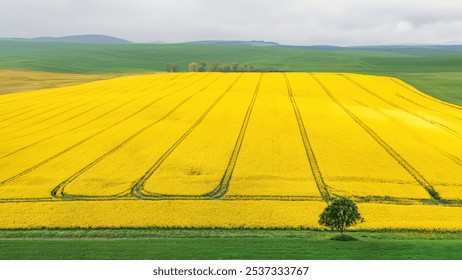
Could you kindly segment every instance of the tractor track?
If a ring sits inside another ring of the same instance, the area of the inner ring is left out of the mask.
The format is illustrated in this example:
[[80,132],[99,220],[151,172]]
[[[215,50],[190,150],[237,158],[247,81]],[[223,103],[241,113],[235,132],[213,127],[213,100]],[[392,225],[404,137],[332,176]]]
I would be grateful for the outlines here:
[[420,96],[430,100],[441,104],[458,110],[462,110],[462,107],[457,105],[445,102],[436,98],[431,97],[427,95],[415,90],[407,85],[404,84],[401,80],[394,78],[390,78],[391,80],[399,85],[404,88],[410,91],[415,93]]
[[[5,139],[6,141],[19,138],[28,136],[56,126],[78,117],[89,111],[90,111],[99,107],[111,103],[116,99],[112,99],[102,103],[88,110],[76,114],[67,119],[37,131],[30,132],[26,134],[19,135],[13,138]],[[61,114],[57,114],[58,115],[51,116],[32,124],[25,127],[20,128],[14,131],[8,132],[12,134],[22,130],[30,128],[33,125],[42,123],[51,119]],[[106,92],[105,94],[115,92],[118,94],[124,94],[136,83],[131,83],[133,84],[126,85],[118,89],[111,91]],[[62,112],[62,114],[66,113],[73,109],[81,107],[99,100],[97,97],[96,99],[71,109]],[[160,78],[156,79],[156,80],[149,83],[151,85]],[[143,92],[147,89],[144,89],[139,92]]]
[[[42,139],[18,149],[11,152],[5,155],[0,157],[0,159],[2,159],[15,154],[26,149],[42,142],[62,135],[73,131],[81,128],[93,122],[98,120],[115,111],[127,105],[144,96],[140,96],[133,99],[116,107],[97,117],[82,124],[80,124],[64,132],[58,134],[52,135]],[[180,81],[177,82],[161,89],[156,92],[160,92],[169,88],[179,83]],[[183,81],[190,78],[192,76],[185,78]]]
[[[64,114],[72,110],[92,103],[96,101],[96,102],[101,98],[97,97],[89,102],[84,103],[77,106],[64,111],[36,122],[30,125],[18,129],[8,133],[15,133],[30,127],[34,125],[42,123],[62,114]],[[102,94],[116,93],[120,95],[126,94],[128,90],[132,88],[137,82],[134,82],[123,86],[119,88],[114,88],[106,91]],[[100,92],[102,88],[104,91],[104,85],[96,90],[91,90],[85,93],[87,94],[93,92]],[[150,86],[163,77],[158,77],[149,83]],[[29,134],[17,136],[19,137],[23,137],[31,134],[30,132]],[[53,109],[64,107],[67,105],[62,105]],[[110,102],[105,102],[101,104],[106,104],[112,102],[113,100],[108,101]],[[79,113],[74,116],[77,117],[83,113]],[[146,88],[140,91],[142,92],[148,89]],[[33,118],[38,115],[27,118],[29,119]],[[59,124],[55,124],[49,127],[52,127]],[[51,103],[55,105],[57,102]],[[75,101],[73,101],[68,104],[71,104]],[[32,134],[38,132],[36,131],[32,133]],[[121,96],[118,97],[121,98]],[[42,113],[38,114],[39,115]]]
[[462,120],[462,118],[451,114],[449,114],[443,111],[439,111],[426,106],[418,103],[398,93],[396,93],[397,96],[402,99],[408,102],[417,106],[433,112],[454,118],[459,119],[457,120]]
[[[40,112],[22,119],[18,120],[15,121],[15,123],[11,123],[7,125],[0,127],[0,129],[7,128],[5,127],[13,126],[24,121],[26,121],[33,118],[41,115],[45,112],[50,112],[56,110],[58,110],[64,106],[71,104],[72,104],[76,101],[74,100],[68,103],[62,104],[58,106],[52,108],[51,110],[46,108],[57,105],[58,104],[64,100],[70,99],[65,97],[61,99],[60,100],[52,103],[48,103],[44,106],[40,106],[41,103],[37,104],[32,104],[19,108],[21,109],[14,108],[10,111],[13,112],[26,109],[33,106],[33,110],[27,110],[18,114],[13,116],[9,116],[4,119],[0,120],[0,123],[5,122],[9,122],[10,120],[22,115],[30,113],[34,113],[36,111],[40,111]],[[98,91],[105,87],[104,86],[100,86],[100,87],[86,91],[85,94],[90,94]],[[45,108],[47,110],[41,110]]]
[[[224,96],[228,94],[243,74],[241,73],[231,84],[214,102],[190,128],[159,158],[145,173],[142,177],[135,181],[131,188],[130,192],[133,197],[142,198],[148,197],[153,195],[147,195],[143,193],[143,189],[147,181],[162,164],[173,152],[190,134],[207,116],[215,107],[222,99]],[[157,194],[153,196],[158,196]]]
[[205,195],[208,197],[214,199],[221,199],[226,195],[239,155],[244,139],[247,129],[253,110],[256,100],[260,90],[260,86],[263,78],[263,74],[260,74],[252,99],[247,110],[240,130],[229,161],[223,176],[218,186],[211,192]]
[[453,155],[448,153],[437,146],[429,142],[416,133],[414,132],[409,128],[405,126],[399,121],[395,118],[377,108],[373,108],[370,106],[365,105],[365,104],[360,101],[359,101],[352,99],[355,102],[360,105],[371,109],[375,111],[391,121],[402,128],[407,132],[419,142],[442,154],[457,164],[461,166],[462,166],[462,160],[456,156]]
[[[53,91],[65,89],[65,94],[67,95],[62,98],[65,98],[81,89],[76,89],[76,87],[80,87],[92,83],[103,83],[110,80],[121,78],[122,77],[115,77],[113,78],[105,79],[86,82],[78,84],[52,88],[46,88],[34,90],[19,92],[8,93],[11,94],[17,94],[19,95],[25,92],[35,92],[52,90]],[[28,108],[26,107],[37,105],[37,103],[49,99],[50,93],[46,93],[38,96],[24,96],[24,98],[18,98],[15,100],[10,100],[12,101],[2,103],[2,105],[7,105],[4,107],[9,107],[9,104],[14,103],[20,104],[25,101],[30,102],[34,102],[34,104],[30,104],[20,108]],[[62,97],[62,93],[58,95]],[[102,86],[97,87],[102,89]],[[15,111],[14,109],[9,112]],[[55,92],[50,94],[56,94]],[[4,110],[1,107],[0,110]],[[52,103],[55,104],[57,103]]]
[[427,122],[431,124],[441,128],[444,130],[460,139],[462,139],[462,137],[459,133],[459,132],[447,126],[436,121],[430,119],[422,115],[408,110],[390,101],[389,101],[368,89],[359,83],[353,80],[353,79],[342,74],[338,74],[343,77],[363,90],[373,96],[387,104],[395,108],[414,116]]
[[[203,80],[199,79],[192,83],[173,92],[164,95],[160,97],[149,103],[140,109],[120,120],[95,133],[76,143],[62,151],[35,165],[7,179],[0,182],[0,186],[1,186],[26,174],[53,160],[70,151],[83,144],[89,140],[97,136],[118,125],[124,122],[145,110],[161,100],[182,90],[201,80]],[[202,77],[205,78],[206,76]]]
[[285,73],[284,73],[288,94],[290,98],[297,122],[302,140],[304,145],[306,155],[311,168],[311,170],[320,194],[323,200],[327,202],[330,201],[331,197],[329,192],[328,187],[325,183],[320,169],[318,164],[311,144],[301,115],[297,104],[293,94],[289,79]]
[[145,131],[167,118],[176,111],[176,110],[195,96],[201,93],[213,84],[219,79],[224,76],[219,76],[213,81],[207,84],[207,85],[188,97],[178,104],[166,114],[162,117],[153,122],[139,130],[110,150],[90,163],[68,178],[66,179],[53,189],[51,193],[53,197],[57,198],[62,197],[66,197],[67,195],[65,192],[65,187],[81,175],[94,166],[127,144]]
[[432,198],[436,200],[440,200],[439,195],[430,183],[411,165],[403,158],[390,146],[382,139],[368,126],[352,112],[337,100],[326,86],[314,75],[310,74],[318,83],[335,104],[337,105],[346,113],[361,127],[384,149],[387,153],[409,173],[419,184],[422,187],[427,191]]
[[[103,103],[86,111],[80,113],[58,123],[42,129],[25,134],[19,135],[13,138],[8,139],[4,139],[4,141],[16,140],[16,139],[29,136],[34,134],[38,132],[42,132],[53,127],[64,123],[73,119],[77,118],[90,111],[99,107],[110,103],[115,100],[111,100],[108,102]],[[96,118],[86,122],[82,125],[78,125],[78,126],[66,131],[62,133],[57,134],[51,137],[62,135],[61,134],[69,132],[79,128],[90,123],[99,119],[103,116],[107,115],[107,114],[112,112],[141,98],[148,95],[144,94],[136,97],[110,110],[109,112],[97,117]],[[154,80],[156,81],[151,81],[148,87],[145,87],[138,92],[143,93],[150,89],[150,86],[155,83],[158,79]],[[178,83],[178,82],[161,89],[157,91],[162,91]],[[123,88],[126,89],[132,86],[131,84]],[[45,139],[51,138],[50,136]],[[42,140],[35,142],[37,143]],[[2,158],[4,157],[0,157],[0,159]]]

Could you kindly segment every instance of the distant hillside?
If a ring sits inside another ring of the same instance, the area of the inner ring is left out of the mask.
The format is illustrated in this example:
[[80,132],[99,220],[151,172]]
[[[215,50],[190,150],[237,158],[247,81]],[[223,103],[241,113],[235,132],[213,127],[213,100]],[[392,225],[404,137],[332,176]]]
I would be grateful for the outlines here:
[[335,50],[348,49],[347,47],[343,47],[331,45],[313,45],[309,46],[297,45],[279,45],[280,47],[298,49],[305,49],[310,50],[308,49],[315,50]]
[[0,69],[29,70],[68,73],[124,73],[166,71],[166,64],[174,63],[178,65],[180,71],[188,71],[188,66],[192,61],[219,62],[221,66],[236,64],[253,66],[258,69],[284,69],[288,71],[331,72],[348,72],[369,74],[388,75],[402,78],[407,82],[436,97],[457,104],[462,104],[462,48],[458,46],[388,46],[348,48],[337,48],[328,46],[306,47],[287,47],[280,45],[272,47],[251,45],[199,44],[94,44],[48,42],[25,40],[0,39]]
[[224,45],[233,45],[252,46],[279,46],[279,44],[275,42],[259,41],[251,40],[253,41],[239,41],[219,40],[208,40],[204,41],[198,41],[188,42],[184,44],[203,44]]
[[353,50],[361,50],[382,51],[407,55],[414,56],[439,56],[456,55],[462,53],[462,45],[422,45],[414,44],[416,45],[409,44],[411,45],[390,45],[368,46],[362,46],[348,47],[348,49]]
[[455,47],[438,47],[400,46],[388,47],[338,48],[327,46],[319,46],[315,48],[291,48],[280,45],[272,47],[256,45],[262,41],[251,41],[254,45],[242,45],[244,41],[235,41],[236,45],[220,44],[110,44],[92,44],[49,42],[26,40],[5,40],[0,40],[0,69],[30,70],[69,73],[107,73],[165,71],[167,63],[176,63],[181,71],[187,71],[189,64],[193,61],[218,62],[222,65],[230,65],[236,63],[240,65],[251,65],[257,68],[276,69],[285,69],[289,71],[342,72],[388,75],[404,73],[462,72],[462,51]]
[[34,41],[51,42],[60,42],[79,43],[83,43],[106,44],[131,44],[132,42],[122,39],[110,36],[104,35],[100,35],[94,34],[96,35],[79,35],[59,37],[39,37],[30,39]]

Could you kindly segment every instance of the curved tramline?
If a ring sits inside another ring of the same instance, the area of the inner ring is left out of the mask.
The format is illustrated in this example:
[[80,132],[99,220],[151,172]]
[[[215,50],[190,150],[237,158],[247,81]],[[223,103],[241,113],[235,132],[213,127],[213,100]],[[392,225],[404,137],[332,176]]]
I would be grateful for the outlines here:
[[419,229],[462,230],[460,215],[462,209],[462,108],[432,98],[396,78],[340,73],[165,73],[122,77],[74,86],[4,95],[0,95],[0,132],[0,207],[5,219],[0,220],[0,227],[8,228],[113,227],[130,227],[319,228],[317,220],[327,201],[340,196],[354,199],[366,221],[356,229]]
[[6,179],[0,179],[0,186],[1,186],[7,183],[25,175],[50,162],[73,150],[82,145],[90,140],[123,123],[125,123],[137,115],[151,107],[158,102],[190,86],[195,83],[191,83],[173,92],[171,92],[159,97],[140,108],[137,108],[137,110],[129,115],[124,117],[116,122],[110,124],[104,128],[88,136],[74,144],[45,159],[22,171]]
[[[148,125],[144,126],[129,137],[102,155],[100,156],[70,177],[66,179],[53,189],[51,193],[53,197],[57,197],[61,196],[69,198],[70,197],[78,198],[79,197],[100,197],[100,196],[69,194],[65,194],[65,187],[74,181],[80,176],[87,171],[105,159],[109,156],[116,152],[131,141],[152,127],[166,119],[171,115],[179,108],[186,103],[196,95],[200,94],[204,91],[220,78],[220,75],[210,83],[196,92],[190,95],[185,99],[183,100],[164,115],[158,119]],[[131,193],[127,189],[123,191],[111,196],[117,196],[121,193]],[[159,101],[158,98],[155,102]]]
[[261,82],[263,77],[263,73],[259,77],[257,84],[252,97],[251,101],[247,110],[237,139],[227,166],[223,176],[217,188],[211,192],[206,195],[215,199],[224,197],[223,196],[227,193],[232,175],[240,152],[251,114],[260,89]]
[[[149,151],[149,153],[141,155],[143,159],[136,159],[137,170],[142,169],[144,165],[154,152],[158,153],[160,147],[164,147],[165,143],[159,144],[162,137],[167,137],[169,141],[177,137],[168,137],[170,131],[162,136],[158,132],[165,132],[170,120],[178,118],[184,107],[191,106],[191,101],[201,97],[210,98],[204,93],[207,89],[215,84],[223,76],[212,76],[210,81],[190,94],[185,90],[179,97],[179,103],[175,103],[173,108],[170,107],[153,122],[141,127],[131,135],[88,164],[58,185],[53,192],[53,194],[62,195],[66,197],[83,198],[113,196],[122,193],[130,194],[130,186],[135,178],[132,170],[131,174],[124,176],[124,183],[117,183],[115,187],[111,188],[107,186],[99,186],[107,183],[103,182],[97,182],[88,189],[85,187],[86,181],[103,176],[105,172],[112,173],[112,166],[116,167],[121,172],[124,168],[119,165],[114,166],[111,162],[119,162],[118,158],[127,156],[132,158],[126,158],[124,165],[133,170],[133,164],[127,164],[136,155],[131,152],[125,153],[132,150],[132,146],[137,147],[137,143],[145,143],[152,137],[158,137],[157,141],[158,145],[147,148],[143,151]],[[105,170],[98,170],[99,165],[105,166]],[[180,131],[186,124],[180,126]],[[202,110],[198,109],[199,113]]]
[[[231,84],[215,101],[185,133],[153,164],[146,172],[142,177],[135,181],[131,188],[131,192],[132,196],[140,198],[152,198],[167,197],[165,198],[178,197],[173,195],[165,195],[151,192],[144,190],[145,184],[156,171],[172,153],[201,123],[207,116],[225,96],[225,95],[229,93],[233,87],[242,75],[241,73]],[[180,195],[180,197],[198,197],[193,195]]]

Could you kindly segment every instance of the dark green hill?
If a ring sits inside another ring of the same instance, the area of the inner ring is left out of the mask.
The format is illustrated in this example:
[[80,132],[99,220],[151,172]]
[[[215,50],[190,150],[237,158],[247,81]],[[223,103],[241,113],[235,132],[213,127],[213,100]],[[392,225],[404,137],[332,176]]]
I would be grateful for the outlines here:
[[343,48],[328,46],[317,47],[259,46],[254,45],[224,44],[100,44],[45,42],[18,40],[0,40],[0,69],[28,70],[69,73],[115,73],[165,71],[166,63],[177,63],[180,71],[187,71],[188,64],[193,61],[218,62],[222,65],[236,63],[253,66],[257,69],[322,72],[348,72],[396,76],[441,99],[462,105],[462,46],[390,46]]
[[[390,59],[399,65],[399,59],[406,55],[377,50],[357,50],[341,49],[329,50],[303,49],[268,46],[263,47],[238,45],[202,44],[134,44],[122,45],[69,43],[18,41],[0,40],[0,69],[34,70],[41,71],[72,73],[140,72],[145,71],[165,71],[165,63],[177,63],[184,72],[191,61],[218,61],[222,64],[238,63],[268,68],[277,67],[286,67],[290,71],[337,71],[371,73],[380,73],[387,70],[372,59]],[[386,68],[394,68],[394,65],[386,64]]]

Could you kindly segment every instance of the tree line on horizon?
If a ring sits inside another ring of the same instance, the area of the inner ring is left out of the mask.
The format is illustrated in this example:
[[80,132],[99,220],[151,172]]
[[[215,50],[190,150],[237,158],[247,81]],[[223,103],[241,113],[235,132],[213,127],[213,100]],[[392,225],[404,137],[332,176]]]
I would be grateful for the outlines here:
[[[213,62],[208,65],[205,61],[192,61],[188,66],[188,71],[191,72],[284,72],[288,71],[288,66],[271,66],[273,67],[256,66],[248,64],[242,64],[237,63],[227,64],[221,65],[220,62],[216,61]],[[166,63],[166,72],[181,72],[177,63]]]

